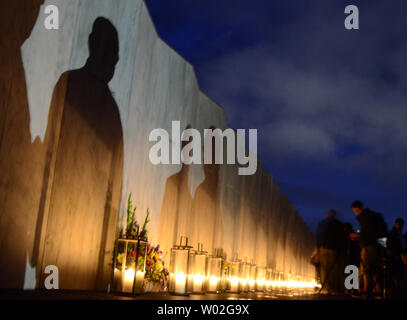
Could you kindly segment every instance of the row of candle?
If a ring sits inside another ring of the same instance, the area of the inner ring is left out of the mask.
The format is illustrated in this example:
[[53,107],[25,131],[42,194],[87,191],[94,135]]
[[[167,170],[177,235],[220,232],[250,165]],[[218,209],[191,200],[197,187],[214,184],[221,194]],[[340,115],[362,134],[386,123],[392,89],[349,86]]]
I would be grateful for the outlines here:
[[[257,267],[256,277],[247,278],[229,277],[226,282],[227,284],[225,291],[237,293],[239,292],[258,291],[268,291],[288,289],[313,289],[319,286],[313,279],[306,279],[300,276],[295,276],[296,280],[289,280],[291,277],[282,272],[275,271],[270,268]],[[250,265],[253,269],[256,266]]]
[[[277,275],[283,275],[275,277],[275,273],[271,269],[267,270],[267,277],[262,278],[264,268],[257,268],[257,279],[249,278],[227,277],[207,276],[204,274],[187,275],[181,272],[175,275],[171,274],[170,276],[175,278],[176,287],[173,293],[182,294],[186,294],[188,289],[192,293],[215,292],[226,291],[234,293],[252,291],[268,291],[288,289],[304,290],[319,287],[315,281],[305,281],[300,277],[296,280],[283,280],[284,274],[277,272]],[[117,267],[114,272],[115,281],[122,283],[122,292],[127,293],[133,293],[134,286],[134,293],[141,293],[145,273],[142,271],[136,271],[132,268],[128,268],[122,273]],[[189,280],[189,287],[186,285]]]
[[206,292],[211,293],[227,292],[234,293],[261,291],[266,292],[277,291],[297,293],[312,293],[316,287],[319,287],[316,281],[311,279],[306,280],[301,277],[296,277],[298,280],[275,280],[271,278],[248,278],[228,277],[228,278],[211,275],[195,274],[187,274],[180,272],[175,274],[171,273],[170,276],[170,292],[179,295],[184,295],[190,293],[202,293]]
[[[258,279],[234,278],[222,278],[214,276],[206,276],[202,274],[190,275],[186,275],[181,272],[175,275],[175,279],[176,287],[173,293],[180,294],[186,294],[188,287],[187,283],[189,279],[189,284],[190,292],[197,293],[209,292],[216,293],[222,291],[227,291],[233,293],[252,291],[269,291],[287,289],[292,289],[301,290],[312,289],[319,286],[315,281],[311,281],[307,282],[302,280],[291,280],[287,281],[277,280],[267,280],[262,278]],[[114,275],[117,282],[121,282],[123,285],[121,291],[125,293],[141,293],[144,280],[144,272],[140,271],[135,272],[135,269],[129,268],[123,274],[119,269],[115,269]],[[174,273],[169,276],[174,277]]]
[[198,243],[198,250],[194,251],[187,243],[182,244],[182,237],[180,244],[175,246],[171,250],[169,292],[176,295],[186,295],[190,293],[202,293],[206,292],[213,293],[225,292],[236,293],[252,291],[263,291],[263,292],[275,290],[286,291],[301,293],[311,292],[318,284],[312,279],[305,279],[299,276],[294,276],[268,268],[235,259],[231,262],[224,262],[223,255],[220,251],[215,251],[215,254],[209,255],[202,250],[202,245]]
[[[219,250],[212,255],[208,255],[203,249],[202,244],[198,244],[198,250],[193,250],[188,244],[188,239],[183,245],[182,241],[171,249],[170,266],[170,276],[168,286],[168,291],[174,294],[183,295],[191,293],[218,293],[222,291],[234,293],[253,291],[270,291],[275,290],[284,291],[309,291],[318,285],[312,280],[306,281],[300,277],[294,277],[285,273],[239,260],[235,257],[232,262],[225,262],[223,258],[223,252]],[[114,291],[133,294],[142,293],[145,274],[145,249],[142,257],[143,265],[128,262],[137,260],[140,255],[140,248],[147,245],[142,239],[133,240],[125,239],[119,239],[116,251],[113,279]],[[136,259],[129,259],[129,253],[136,248]],[[119,253],[123,253],[123,261],[117,266],[117,258]]]

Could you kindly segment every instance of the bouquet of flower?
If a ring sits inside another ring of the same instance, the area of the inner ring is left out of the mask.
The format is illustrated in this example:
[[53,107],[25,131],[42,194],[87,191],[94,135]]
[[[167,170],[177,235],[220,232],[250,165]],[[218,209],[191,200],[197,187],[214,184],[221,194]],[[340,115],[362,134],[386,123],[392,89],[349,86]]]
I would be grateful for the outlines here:
[[[169,273],[162,258],[162,252],[160,249],[159,245],[153,247],[149,242],[146,246],[142,246],[139,256],[136,263],[136,244],[129,244],[128,251],[127,262],[126,264],[131,268],[135,268],[137,263],[138,269],[143,269],[144,265],[144,254],[146,249],[146,259],[145,280],[160,285],[163,290],[167,287],[167,280]],[[149,236],[148,229],[148,225],[150,222],[149,214],[149,209],[147,209],[146,217],[140,233],[140,227],[135,216],[136,207],[134,207],[131,198],[131,192],[128,197],[127,214],[127,220],[125,232],[121,231],[120,237],[124,236],[128,239],[135,239],[138,235],[147,241]],[[117,262],[121,265],[124,257],[124,253],[122,253],[117,256]]]
[[155,247],[149,244],[147,245],[146,268],[146,278],[148,281],[161,283],[165,287],[168,274],[164,261],[162,259],[162,252],[159,247],[159,244]]

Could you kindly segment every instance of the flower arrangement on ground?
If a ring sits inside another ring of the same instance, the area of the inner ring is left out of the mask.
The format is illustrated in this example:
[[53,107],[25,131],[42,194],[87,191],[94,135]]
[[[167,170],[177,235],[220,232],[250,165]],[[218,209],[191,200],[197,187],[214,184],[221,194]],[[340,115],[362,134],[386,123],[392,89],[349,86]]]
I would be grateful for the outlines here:
[[[140,246],[139,250],[140,250],[137,262],[137,269],[142,271],[145,262],[145,274],[144,278],[145,284],[145,291],[154,292],[161,292],[166,290],[167,286],[167,281],[169,273],[165,265],[159,245],[153,246],[148,240],[148,225],[150,222],[150,214],[148,208],[146,215],[141,231],[135,215],[136,209],[133,205],[130,192],[127,205],[127,215],[126,228],[120,232],[120,238],[132,239],[136,239],[140,238],[147,242],[147,246]],[[128,260],[126,263],[129,267],[134,268],[136,267],[136,263],[137,251],[136,244],[129,244],[128,249]],[[117,263],[121,265],[124,257],[124,253],[120,253],[117,258]],[[146,261],[143,260],[146,256]]]

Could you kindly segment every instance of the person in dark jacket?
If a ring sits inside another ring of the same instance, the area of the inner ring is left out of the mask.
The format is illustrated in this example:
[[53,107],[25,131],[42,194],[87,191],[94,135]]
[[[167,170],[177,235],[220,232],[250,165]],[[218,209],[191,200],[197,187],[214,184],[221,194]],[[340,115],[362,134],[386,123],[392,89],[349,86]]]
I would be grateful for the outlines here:
[[387,254],[389,261],[389,271],[392,287],[396,287],[403,278],[404,274],[404,265],[401,256],[405,249],[404,239],[402,231],[405,223],[402,218],[395,219],[395,224],[391,230],[387,239]]
[[345,265],[352,265],[359,266],[360,264],[360,247],[357,240],[354,236],[355,232],[351,223],[348,222],[344,224],[344,230],[346,237],[346,246]]
[[330,293],[334,294],[343,292],[344,288],[343,281],[343,272],[344,268],[343,265],[344,253],[346,246],[345,234],[343,225],[336,217],[336,212],[333,210],[329,210],[326,215],[325,219],[319,223],[317,230],[317,249],[319,250],[320,258],[320,273],[322,286],[321,291],[323,293]]
[[[344,230],[346,237],[346,245],[345,256],[344,263],[345,261],[345,266],[352,265],[359,267],[360,263],[360,252],[361,250],[357,239],[357,235],[355,232],[351,223],[348,222],[344,224]],[[350,290],[345,290],[346,293],[357,293],[353,290],[349,291]]]
[[360,269],[360,274],[363,276],[364,292],[367,296],[371,296],[376,286],[376,293],[381,292],[381,258],[382,260],[381,248],[377,240],[387,236],[387,227],[381,214],[364,207],[363,203],[357,200],[352,203],[351,207],[360,225],[359,244],[361,248],[361,254],[360,258],[361,262]]

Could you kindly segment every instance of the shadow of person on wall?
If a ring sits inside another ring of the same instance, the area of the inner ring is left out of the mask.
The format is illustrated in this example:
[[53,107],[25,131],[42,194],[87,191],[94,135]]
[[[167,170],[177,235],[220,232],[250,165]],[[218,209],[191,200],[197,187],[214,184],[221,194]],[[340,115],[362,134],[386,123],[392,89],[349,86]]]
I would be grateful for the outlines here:
[[[160,211],[160,216],[158,220],[158,233],[160,246],[165,254],[167,254],[167,259],[169,262],[169,250],[174,244],[179,243],[180,236],[190,236],[190,234],[185,230],[189,221],[192,202],[192,198],[189,187],[188,180],[190,165],[182,163],[180,171],[168,178],[165,185],[165,189]],[[190,142],[192,141],[192,137],[187,141],[182,141],[181,150]],[[192,128],[188,124],[185,129],[186,130]]]
[[[26,85],[24,70],[20,48],[32,31],[39,13],[40,7],[45,0],[33,0],[31,1],[19,0],[13,1],[1,1],[0,6],[0,89],[0,145],[8,140],[3,135],[8,133],[12,128],[9,128],[18,121],[18,131],[25,131],[25,135],[30,135],[29,129],[30,121],[30,117],[28,107]],[[16,138],[12,142],[17,143]],[[6,125],[7,121],[11,122]]]
[[32,249],[42,182],[42,173],[44,154],[42,144],[38,137],[31,145],[30,117],[24,68],[21,53],[21,47],[32,31],[38,17],[43,0],[16,0],[12,1],[0,1],[0,271],[0,288],[20,288],[24,287],[24,281],[26,264]]
[[94,21],[92,32],[89,37],[89,57],[82,69],[67,71],[61,76],[54,89],[45,139],[49,157],[44,179],[42,209],[44,216],[48,216],[42,262],[43,266],[54,264],[58,266],[61,274],[60,281],[60,289],[106,289],[109,280],[110,270],[109,266],[115,237],[121,192],[123,164],[123,134],[119,110],[108,84],[114,75],[116,65],[119,59],[119,40],[117,30],[107,18],[99,17]]
[[[222,138],[215,131],[213,136],[208,134],[204,136],[205,141],[212,140],[212,158],[210,164],[203,164],[203,168],[205,176],[203,181],[196,190],[193,201],[191,213],[192,217],[191,227],[193,230],[195,243],[199,242],[204,244],[208,252],[212,252],[216,244],[215,241],[216,232],[215,228],[221,226],[221,217],[217,213],[218,186],[219,174],[219,165],[215,161],[217,157],[215,150],[215,143],[216,139],[220,139],[223,142]],[[215,130],[215,126],[211,126],[210,129]]]

